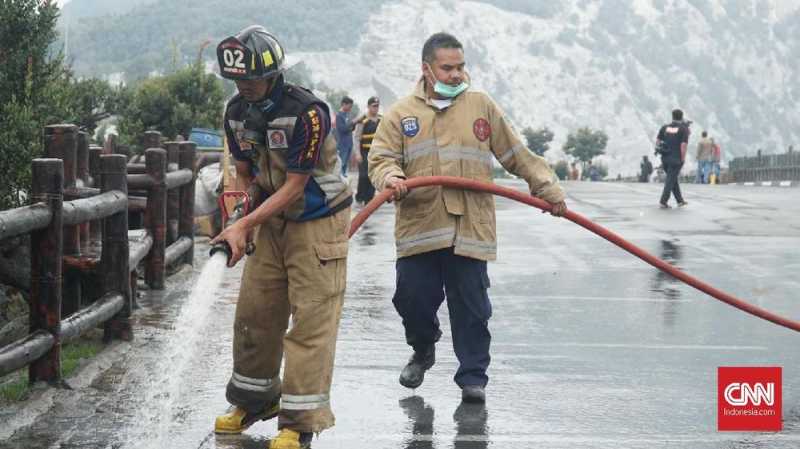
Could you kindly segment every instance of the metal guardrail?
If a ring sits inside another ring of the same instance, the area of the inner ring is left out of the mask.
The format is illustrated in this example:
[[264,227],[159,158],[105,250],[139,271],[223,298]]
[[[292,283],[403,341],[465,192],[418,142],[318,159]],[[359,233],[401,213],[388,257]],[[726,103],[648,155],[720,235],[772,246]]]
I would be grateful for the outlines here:
[[783,154],[775,154],[747,157],[735,158],[729,162],[729,170],[734,182],[788,181],[800,181],[800,153],[794,152],[788,152]]

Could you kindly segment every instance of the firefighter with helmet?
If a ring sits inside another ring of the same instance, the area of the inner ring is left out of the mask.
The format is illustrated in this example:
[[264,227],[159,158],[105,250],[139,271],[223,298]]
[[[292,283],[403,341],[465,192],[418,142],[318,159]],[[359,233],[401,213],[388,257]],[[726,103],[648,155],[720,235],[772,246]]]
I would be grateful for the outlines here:
[[[312,435],[335,425],[329,399],[336,341],[344,295],[352,192],[343,177],[334,139],[330,133],[330,114],[327,105],[308,90],[284,81],[285,53],[279,41],[261,26],[251,26],[223,40],[216,49],[222,77],[235,81],[238,92],[227,104],[224,119],[225,132],[238,176],[253,194],[265,199],[255,210],[230,226],[213,239],[212,243],[227,242],[231,248],[230,266],[243,256],[248,240],[254,236],[256,250],[246,261],[236,308],[233,343],[233,372],[227,385],[226,397],[233,406],[230,412],[215,419],[215,432],[225,434],[238,434],[257,421],[278,417],[279,434],[269,444],[270,449],[309,448]],[[283,379],[279,376],[282,361],[284,365]],[[287,332],[290,317],[293,325]]]

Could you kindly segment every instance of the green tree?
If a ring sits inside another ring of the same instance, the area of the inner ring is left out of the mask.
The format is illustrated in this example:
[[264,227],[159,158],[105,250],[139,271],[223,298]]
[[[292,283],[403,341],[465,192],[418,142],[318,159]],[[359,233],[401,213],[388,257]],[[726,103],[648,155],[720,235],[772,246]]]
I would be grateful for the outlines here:
[[56,25],[60,12],[55,3],[36,0],[2,0],[0,4],[0,115],[2,122],[0,131],[0,210],[20,206],[25,202],[25,193],[30,185],[30,168],[32,159],[42,154],[42,126],[55,123],[73,123],[90,132],[94,131],[98,121],[110,114],[115,108],[117,92],[104,81],[94,79],[76,80],[70,69],[64,65],[62,56],[52,48],[57,36]]
[[71,72],[65,70],[63,76],[55,80],[52,86],[52,101],[57,103],[62,121],[77,125],[80,129],[93,135],[100,121],[118,112],[120,100],[120,88],[114,88],[107,81],[98,79],[76,79]]
[[549,128],[545,127],[535,130],[531,127],[527,127],[522,130],[522,133],[526,141],[528,149],[542,157],[544,153],[549,150],[549,143],[553,140],[554,136],[553,132]]
[[199,65],[196,64],[179,70],[173,74],[143,80],[121,92],[119,100],[120,108],[120,118],[118,126],[121,142],[132,146],[136,151],[141,150],[140,139],[145,130],[158,130],[166,137],[173,138],[180,134],[187,138],[192,127],[220,128],[224,105],[224,96],[222,83],[215,75],[204,73]]
[[583,127],[568,135],[567,139],[562,148],[564,152],[576,158],[582,162],[584,166],[596,156],[604,154],[608,139],[607,134],[601,130],[593,130],[587,127]]
[[51,105],[48,97],[54,93],[53,81],[62,75],[60,56],[50,57],[47,49],[56,37],[55,26],[58,16],[58,8],[53,4],[36,0],[5,0],[0,2],[0,117],[2,121],[0,128],[0,210],[19,206],[24,203],[24,194],[30,186],[30,160],[42,154],[41,127],[45,120],[59,115],[56,105]]

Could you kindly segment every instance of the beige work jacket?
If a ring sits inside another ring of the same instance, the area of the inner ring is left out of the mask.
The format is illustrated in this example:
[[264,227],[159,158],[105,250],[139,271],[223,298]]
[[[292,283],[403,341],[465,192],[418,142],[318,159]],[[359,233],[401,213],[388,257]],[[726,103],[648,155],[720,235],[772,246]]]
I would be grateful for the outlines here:
[[[440,111],[426,95],[424,83],[421,79],[413,93],[395,103],[380,123],[369,154],[369,178],[378,190],[384,189],[386,177],[395,176],[409,178],[436,175],[456,176],[486,182],[492,182],[493,159],[497,159],[506,170],[526,180],[533,195],[552,203],[560,202],[565,198],[555,175],[545,160],[527,149],[500,109],[486,93],[467,91],[456,97],[448,108]],[[456,254],[483,260],[495,260],[497,251],[494,199],[490,194],[434,186],[414,189],[405,199],[396,203],[395,237],[398,257],[404,257],[453,246]]]

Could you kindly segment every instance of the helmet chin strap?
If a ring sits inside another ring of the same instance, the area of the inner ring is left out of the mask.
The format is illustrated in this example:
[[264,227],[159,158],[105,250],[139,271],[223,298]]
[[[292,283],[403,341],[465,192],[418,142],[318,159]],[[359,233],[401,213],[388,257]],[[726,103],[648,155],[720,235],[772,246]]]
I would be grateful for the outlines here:
[[275,103],[272,101],[271,96],[274,90],[278,84],[279,75],[271,79],[266,80],[268,84],[265,94],[263,98],[257,101],[252,102],[248,102],[253,106],[259,109],[265,113],[269,112],[275,107]]

